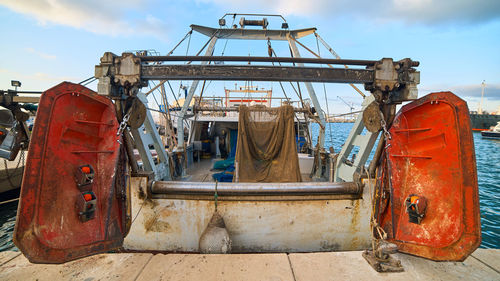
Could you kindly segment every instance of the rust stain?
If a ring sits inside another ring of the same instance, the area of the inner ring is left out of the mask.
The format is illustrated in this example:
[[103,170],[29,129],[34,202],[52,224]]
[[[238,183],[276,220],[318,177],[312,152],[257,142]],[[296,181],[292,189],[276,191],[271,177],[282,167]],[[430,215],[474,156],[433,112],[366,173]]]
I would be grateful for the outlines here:
[[157,200],[153,200],[153,199],[148,197],[146,191],[145,193],[144,188],[142,185],[142,181],[138,188],[137,195],[138,199],[142,200],[146,206],[147,205],[148,205],[153,208],[157,206],[158,204]]
[[359,240],[357,236],[358,231],[359,233],[360,225],[360,200],[353,200],[351,201],[352,207],[351,211],[352,217],[350,227],[349,229],[352,236],[351,244],[351,248],[358,248],[359,244]]
[[340,244],[334,242],[330,242],[326,240],[324,240],[320,242],[320,244],[321,248],[326,251],[338,251],[342,249],[342,246],[341,248]]
[[143,189],[142,186],[139,186],[138,191],[137,197],[141,200],[145,200],[146,198],[146,194]]
[[158,220],[158,215],[154,215],[147,218],[145,218],[144,227],[146,231],[147,232],[151,231],[152,232],[168,232],[171,230],[171,226],[166,222]]

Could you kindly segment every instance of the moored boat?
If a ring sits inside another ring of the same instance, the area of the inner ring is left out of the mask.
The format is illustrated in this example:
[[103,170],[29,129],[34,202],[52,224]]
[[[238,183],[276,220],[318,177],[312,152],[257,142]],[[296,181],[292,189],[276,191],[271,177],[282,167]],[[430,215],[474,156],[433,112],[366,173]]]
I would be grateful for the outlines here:
[[484,138],[496,139],[500,139],[500,122],[498,122],[496,126],[490,128],[490,130],[486,130],[481,132],[481,136]]
[[[202,239],[213,218],[220,216],[217,227],[232,242],[224,245],[234,253],[265,252],[306,252],[367,249],[373,246],[378,259],[386,255],[381,245],[392,242],[400,251],[435,260],[463,260],[480,245],[480,230],[477,179],[471,129],[466,102],[449,92],[432,93],[419,99],[416,86],[419,82],[418,62],[408,59],[350,60],[300,57],[301,38],[312,34],[323,43],[315,28],[290,29],[285,20],[281,29],[268,29],[268,19],[250,20],[241,17],[240,28],[226,25],[222,17],[219,28],[191,25],[192,31],[208,37],[204,56],[151,56],[128,53],[120,55],[105,52],[94,74],[100,80],[97,93],[80,85],[64,82],[46,91],[42,96],[29,151],[14,239],[17,246],[32,262],[59,263],[96,253],[118,248],[137,251],[200,252]],[[363,108],[340,152],[324,149],[325,115],[312,83],[329,83],[363,84],[368,93],[361,92]],[[199,81],[273,81],[278,84],[291,83],[296,90],[300,106],[287,102],[273,107],[269,96],[228,98],[220,107],[201,98],[192,105]],[[146,92],[140,92],[151,80],[159,80],[157,87],[166,101],[164,85],[168,81],[193,80],[180,110],[176,112],[175,146],[165,147],[150,114]],[[215,44],[219,39],[260,40],[267,44],[270,57],[234,56],[213,56]],[[220,182],[213,175],[213,159],[221,160],[225,153],[230,158],[234,146],[234,170],[230,182]],[[293,57],[276,57],[270,41],[285,41]],[[317,122],[320,128],[316,148],[308,139],[308,122]],[[138,149],[142,164],[138,165],[133,150]],[[396,113],[396,105],[409,102]],[[368,157],[373,150],[374,156],[368,167]],[[303,102],[307,93],[311,106]],[[241,104],[253,102],[260,106],[248,106]],[[350,68],[332,66],[349,64]]]

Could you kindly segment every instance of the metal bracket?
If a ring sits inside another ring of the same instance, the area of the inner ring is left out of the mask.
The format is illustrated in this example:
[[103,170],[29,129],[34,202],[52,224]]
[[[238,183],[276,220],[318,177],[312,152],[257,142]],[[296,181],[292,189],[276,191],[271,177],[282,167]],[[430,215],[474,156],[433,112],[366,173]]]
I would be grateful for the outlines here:
[[114,82],[120,85],[125,87],[130,86],[139,86],[141,79],[141,60],[132,53],[123,53],[121,57],[119,57],[118,65],[116,71]]
[[140,87],[147,86],[147,81],[141,80],[141,59],[133,54],[131,53],[123,53],[122,56],[117,56],[111,52],[107,52],[100,58],[100,65],[95,65],[95,72],[94,76],[99,79],[98,86],[98,94],[113,97],[121,97],[120,91],[118,89],[124,89],[124,93],[129,95],[134,94]]
[[[363,120],[363,114],[359,114],[341,151],[337,159],[335,174],[335,182],[342,181],[350,182],[354,180],[354,175],[360,172],[362,168],[365,164],[379,134],[379,131],[374,132],[366,131],[366,134],[362,135],[365,126]],[[375,101],[375,97],[371,95],[364,99],[362,105],[362,109],[364,112],[366,108]],[[352,162],[347,159],[355,146],[359,147],[359,151],[356,157]]]
[[392,58],[383,58],[373,66],[375,74],[373,83],[369,84],[365,84],[365,88],[373,93],[380,91],[381,92],[389,94],[388,98],[384,103],[393,104],[398,104],[407,101],[418,99],[418,93],[417,86],[420,82],[420,72],[415,70],[413,67],[418,66],[419,62],[415,62],[408,58],[395,62],[394,62]]
[[372,250],[365,250],[362,255],[365,259],[372,267],[375,271],[380,272],[403,272],[404,270],[403,266],[402,266],[400,261],[392,257],[388,254],[383,258],[377,257]]
[[[155,180],[171,180],[169,165],[169,159],[162,142],[151,114],[150,111],[146,111],[146,115],[143,125],[136,128],[130,128],[134,140],[142,160],[144,171],[150,171],[154,173]],[[145,106],[147,109],[147,99],[144,93],[138,93],[137,97]],[[156,161],[152,157],[150,149],[151,144],[158,155]]]

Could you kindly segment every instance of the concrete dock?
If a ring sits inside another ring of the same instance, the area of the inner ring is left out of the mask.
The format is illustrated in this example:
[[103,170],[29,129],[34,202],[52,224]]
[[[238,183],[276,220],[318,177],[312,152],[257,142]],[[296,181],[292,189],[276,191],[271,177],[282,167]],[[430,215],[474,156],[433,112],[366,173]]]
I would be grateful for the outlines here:
[[315,281],[330,280],[489,280],[500,280],[500,249],[478,249],[463,262],[434,262],[420,258],[403,254],[393,255],[402,261],[405,271],[400,273],[376,273],[363,258],[360,251],[340,252],[281,254],[242,254],[220,255],[184,254],[117,253],[97,255],[59,265],[50,265],[32,264],[19,252],[0,252],[0,280],[83,280],[87,281],[106,280],[294,280],[311,280]]

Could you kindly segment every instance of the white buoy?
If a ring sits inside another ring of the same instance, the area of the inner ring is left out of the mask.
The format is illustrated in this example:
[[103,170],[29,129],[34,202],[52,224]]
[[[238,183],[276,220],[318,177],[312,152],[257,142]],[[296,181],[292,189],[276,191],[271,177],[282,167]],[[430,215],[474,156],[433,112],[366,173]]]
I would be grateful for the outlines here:
[[206,228],[203,232],[199,240],[199,251],[204,254],[227,254],[231,252],[231,245],[232,243],[227,230],[223,219],[221,215],[216,210],[212,216]]
[[214,201],[215,210],[206,228],[200,237],[199,242],[199,251],[204,254],[226,254],[231,252],[231,245],[232,243],[228,232],[225,225],[223,218],[219,213],[217,209],[218,204],[218,200],[217,187],[218,183],[216,180],[215,184]]

